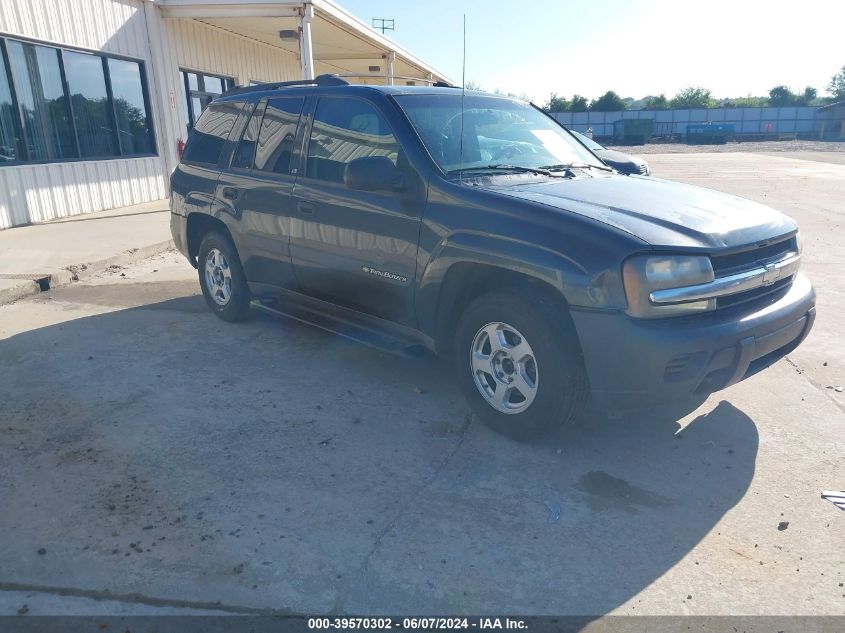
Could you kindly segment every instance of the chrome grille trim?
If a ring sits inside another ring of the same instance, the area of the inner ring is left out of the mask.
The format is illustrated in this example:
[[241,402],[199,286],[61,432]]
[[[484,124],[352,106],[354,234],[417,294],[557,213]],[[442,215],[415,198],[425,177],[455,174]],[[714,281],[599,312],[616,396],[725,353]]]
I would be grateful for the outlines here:
[[652,291],[649,296],[651,302],[658,305],[683,303],[687,302],[717,298],[723,296],[736,294],[757,288],[772,285],[777,281],[793,275],[797,272],[800,265],[800,254],[791,252],[784,259],[728,276],[717,278],[710,282],[684,287],[659,290]]

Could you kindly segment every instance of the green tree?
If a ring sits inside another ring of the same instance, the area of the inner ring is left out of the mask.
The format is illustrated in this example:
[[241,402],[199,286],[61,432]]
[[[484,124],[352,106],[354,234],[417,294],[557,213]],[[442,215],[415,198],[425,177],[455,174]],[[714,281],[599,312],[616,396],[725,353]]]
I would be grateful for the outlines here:
[[769,105],[773,107],[781,107],[793,105],[795,102],[797,97],[786,85],[777,85],[769,91]]
[[643,101],[643,109],[650,110],[665,110],[669,108],[669,102],[665,95],[661,93],[659,96],[648,96]]
[[549,112],[564,112],[568,110],[570,106],[570,102],[564,97],[560,96],[556,93],[552,93],[544,109]]
[[607,91],[604,95],[593,101],[590,106],[590,110],[602,112],[612,112],[626,109],[626,103],[618,94],[613,91]]
[[802,93],[795,96],[794,104],[800,106],[806,106],[810,105],[817,97],[817,90],[811,86],[807,86]]
[[676,94],[670,101],[670,107],[676,109],[706,108],[711,106],[711,91],[702,87],[697,87],[689,86]]
[[839,72],[832,77],[830,82],[827,87],[828,92],[833,96],[836,101],[845,100],[845,66],[843,66],[840,72]]
[[480,83],[470,80],[465,83],[464,89],[470,91],[482,91],[484,90]]
[[571,100],[569,110],[573,112],[583,112],[588,110],[588,102],[586,98],[580,95],[575,94]]

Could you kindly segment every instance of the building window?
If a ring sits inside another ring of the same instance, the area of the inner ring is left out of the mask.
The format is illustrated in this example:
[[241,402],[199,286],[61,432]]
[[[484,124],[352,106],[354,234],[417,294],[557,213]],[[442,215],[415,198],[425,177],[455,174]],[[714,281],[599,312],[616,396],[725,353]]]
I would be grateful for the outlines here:
[[181,70],[187,104],[187,118],[185,122],[187,131],[192,129],[202,113],[212,100],[234,87],[235,83],[234,79],[229,77],[206,74],[185,70]]
[[94,53],[84,52],[4,38],[0,40],[0,164],[39,162],[146,155],[155,153],[155,147],[144,68],[140,62]]
[[83,53],[65,52],[63,56],[73,115],[75,122],[81,157],[87,158],[98,157],[111,157],[119,155],[116,143],[115,125],[112,119],[113,115],[110,107],[102,59],[98,56]]
[[154,152],[152,132],[149,123],[148,107],[141,67],[137,62],[112,58],[107,60],[112,89],[119,141],[124,154],[149,154]]

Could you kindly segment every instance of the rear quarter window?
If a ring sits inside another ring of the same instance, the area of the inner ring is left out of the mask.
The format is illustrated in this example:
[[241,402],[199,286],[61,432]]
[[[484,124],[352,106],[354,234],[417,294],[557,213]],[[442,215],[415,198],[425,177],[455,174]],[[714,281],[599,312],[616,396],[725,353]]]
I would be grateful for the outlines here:
[[229,101],[221,103],[213,103],[206,108],[195,126],[191,131],[182,158],[183,162],[208,164],[216,165],[242,107],[244,102],[234,102]]

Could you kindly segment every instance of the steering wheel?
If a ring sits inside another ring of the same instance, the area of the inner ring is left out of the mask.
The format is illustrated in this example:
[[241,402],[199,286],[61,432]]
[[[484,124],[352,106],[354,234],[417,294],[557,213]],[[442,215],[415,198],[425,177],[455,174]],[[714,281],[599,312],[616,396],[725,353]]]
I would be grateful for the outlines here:
[[514,143],[505,146],[498,151],[492,156],[491,160],[496,161],[514,156],[517,156],[525,153],[525,149],[518,144]]

